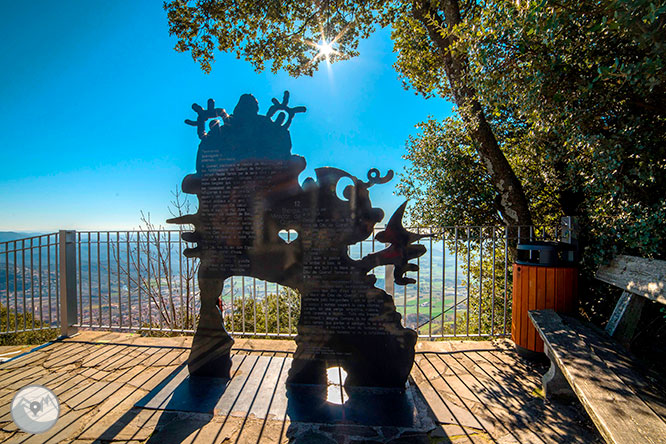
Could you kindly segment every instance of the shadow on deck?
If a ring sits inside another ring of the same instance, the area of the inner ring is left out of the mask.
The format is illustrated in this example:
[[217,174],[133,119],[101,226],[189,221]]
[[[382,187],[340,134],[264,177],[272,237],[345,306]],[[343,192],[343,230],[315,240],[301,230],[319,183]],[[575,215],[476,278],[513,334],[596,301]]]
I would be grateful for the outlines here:
[[[192,337],[148,338],[122,333],[83,332],[76,337],[51,344],[0,365],[0,440],[13,443],[104,442],[160,443],[185,442],[213,443],[304,442],[343,443],[370,442],[410,443],[427,442],[458,443],[586,443],[601,442],[579,405],[545,402],[540,393],[540,373],[546,369],[523,360],[515,354],[508,341],[466,342],[419,342],[408,391],[416,415],[412,424],[359,425],[350,422],[346,405],[330,407],[337,417],[336,423],[315,422],[289,404],[285,382],[295,344],[291,341],[237,339],[233,352],[232,381],[201,392],[202,401],[197,413],[183,407],[185,400],[176,395],[186,376],[185,363]],[[42,435],[29,435],[18,430],[11,420],[10,404],[16,391],[30,384],[40,384],[49,388],[58,396],[61,406],[60,418],[54,428]]]

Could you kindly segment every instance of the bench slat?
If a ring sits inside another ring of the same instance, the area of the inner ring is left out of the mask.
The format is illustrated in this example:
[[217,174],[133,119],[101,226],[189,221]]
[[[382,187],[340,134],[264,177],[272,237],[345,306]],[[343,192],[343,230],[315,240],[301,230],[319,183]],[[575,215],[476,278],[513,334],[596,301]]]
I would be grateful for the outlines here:
[[644,367],[632,356],[620,348],[618,344],[600,330],[592,325],[568,316],[560,315],[564,323],[574,329],[579,336],[591,347],[596,355],[622,380],[625,385],[630,386],[635,393],[664,421],[666,421],[666,385],[663,377],[655,372]]
[[596,274],[596,278],[602,281],[623,289],[627,291],[657,302],[662,304],[666,304],[666,261],[653,259],[647,259],[638,257],[623,255],[618,255],[607,265],[600,266]]
[[654,444],[666,442],[666,423],[639,397],[597,356],[583,339],[552,310],[529,311],[529,316],[546,345],[551,349],[553,358],[607,443],[620,444]]

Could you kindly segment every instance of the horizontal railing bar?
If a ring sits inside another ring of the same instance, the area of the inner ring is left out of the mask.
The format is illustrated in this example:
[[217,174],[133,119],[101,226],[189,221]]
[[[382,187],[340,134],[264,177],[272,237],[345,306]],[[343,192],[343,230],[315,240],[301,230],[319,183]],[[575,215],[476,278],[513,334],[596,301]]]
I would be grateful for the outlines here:
[[9,250],[2,250],[0,251],[0,255],[7,253],[19,252],[33,250],[39,250],[45,248],[56,246],[57,246],[57,243],[51,243],[47,244],[37,245],[32,246],[28,246],[24,248],[17,248]]
[[57,237],[58,233],[56,231],[55,233],[39,234],[40,235],[31,236],[23,238],[16,239],[5,241],[0,242],[0,244],[5,243],[17,242],[21,241],[40,238],[53,236]]
[[[377,286],[392,294],[404,326],[417,330],[419,339],[506,337],[510,321],[511,273],[513,248],[520,239],[560,240],[564,226],[554,224],[531,226],[476,225],[408,226],[408,230],[432,236],[430,241],[417,242],[426,247],[426,254],[413,262],[420,263],[420,272],[410,272],[405,275],[418,279],[417,285],[397,286],[388,267],[377,267],[371,273],[377,277]],[[197,278],[198,259],[182,258],[182,249],[196,243],[183,241],[181,235],[188,229],[85,230],[76,232],[78,320],[72,326],[102,330],[193,334],[200,305]],[[58,328],[60,309],[58,298],[59,270],[58,266],[59,232],[0,242],[0,270],[6,282],[0,285],[0,303],[16,313],[21,325],[7,325],[2,334]],[[298,299],[285,305],[280,296],[280,286],[273,291],[259,282],[238,276],[225,282],[222,297],[224,321],[230,335],[241,337],[292,338],[297,335]],[[355,260],[386,247],[381,243],[376,246],[376,235],[386,227],[376,225],[366,239],[348,247],[348,254]],[[266,317],[271,295],[277,298],[277,319]],[[49,325],[32,328],[40,323],[49,318]],[[462,325],[469,325],[468,331],[457,332]],[[264,321],[260,321],[259,309],[263,310]],[[286,232],[286,240],[294,233]],[[453,313],[453,322],[446,321]],[[269,319],[276,324],[269,328]],[[43,301],[41,296],[47,293],[48,297]],[[40,295],[39,303],[33,295]]]
[[257,336],[264,337],[279,337],[292,338],[296,337],[296,333],[291,334],[285,333],[255,333],[247,331],[244,333],[240,331],[238,332],[228,331],[229,334],[239,337],[253,337]]
[[59,328],[56,324],[52,326],[40,327],[33,328],[29,328],[25,330],[21,329],[17,330],[4,331],[0,331],[0,336],[3,335],[11,334],[28,333],[39,331],[47,330],[51,330]]
[[471,334],[464,333],[462,334],[435,334],[431,335],[423,334],[418,334],[418,338],[453,338],[457,339],[471,337],[469,338],[482,337],[489,337],[500,338],[509,337],[511,334],[488,334],[490,333],[483,334],[469,333]]
[[171,329],[155,327],[151,328],[147,327],[130,327],[113,326],[93,324],[74,324],[75,327],[97,330],[125,331],[144,332],[155,332],[178,333],[187,333],[194,334],[195,330],[191,329]]

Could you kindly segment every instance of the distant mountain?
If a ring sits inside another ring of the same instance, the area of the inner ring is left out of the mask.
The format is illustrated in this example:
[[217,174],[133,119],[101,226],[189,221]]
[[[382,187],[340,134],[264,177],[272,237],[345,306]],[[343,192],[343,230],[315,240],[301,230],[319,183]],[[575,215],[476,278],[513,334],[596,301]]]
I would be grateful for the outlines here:
[[18,232],[4,231],[0,231],[0,242],[4,242],[40,235],[45,233],[27,232]]

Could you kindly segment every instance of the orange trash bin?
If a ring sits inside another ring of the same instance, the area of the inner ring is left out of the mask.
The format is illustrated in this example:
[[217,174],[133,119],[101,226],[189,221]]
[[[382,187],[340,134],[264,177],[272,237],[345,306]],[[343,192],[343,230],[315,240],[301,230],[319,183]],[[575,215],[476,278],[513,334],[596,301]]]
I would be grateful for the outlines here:
[[575,248],[569,244],[550,242],[530,242],[517,245],[517,258],[513,266],[513,296],[511,336],[519,351],[543,352],[543,342],[528,317],[528,310],[552,309],[560,313],[572,313],[576,310],[578,278],[578,270],[575,263]]

